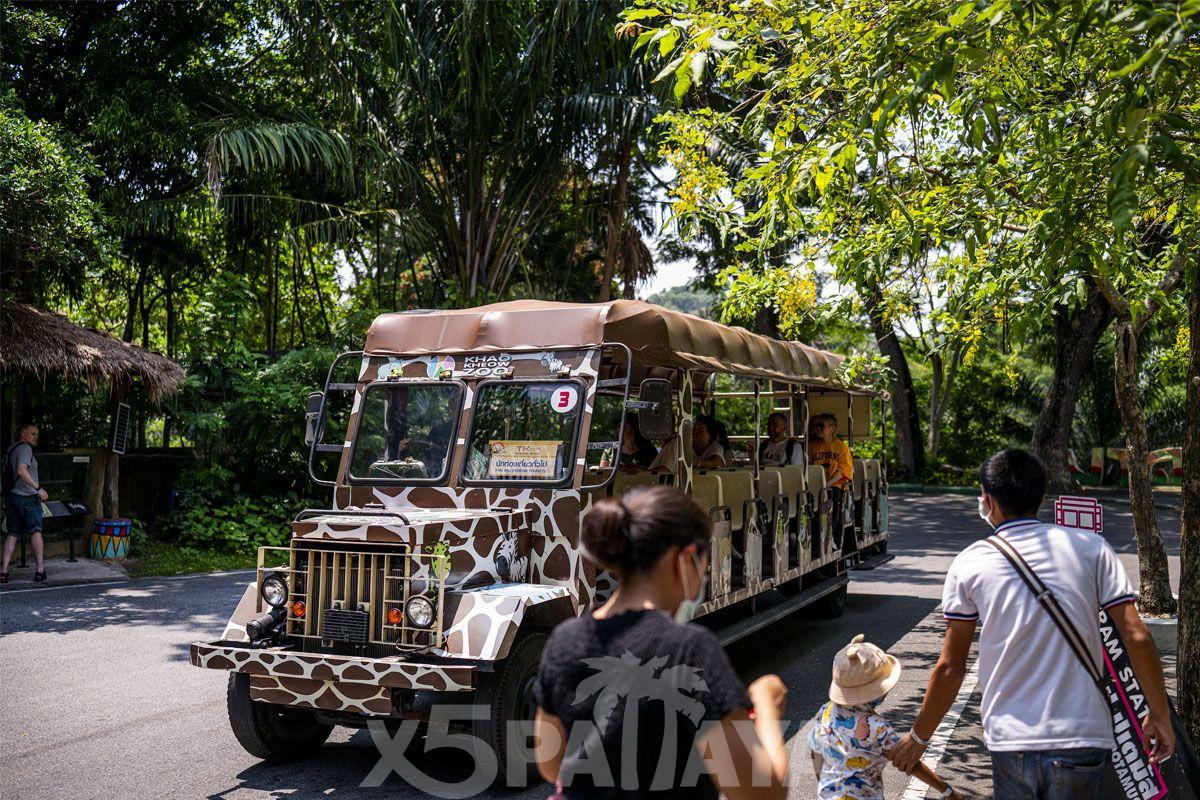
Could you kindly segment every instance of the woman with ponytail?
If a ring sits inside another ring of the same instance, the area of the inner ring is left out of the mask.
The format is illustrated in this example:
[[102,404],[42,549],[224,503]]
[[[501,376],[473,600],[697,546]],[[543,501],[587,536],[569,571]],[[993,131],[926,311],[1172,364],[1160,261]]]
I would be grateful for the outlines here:
[[598,502],[584,520],[581,541],[585,557],[615,576],[619,584],[606,604],[556,627],[545,648],[534,692],[538,708],[535,724],[535,755],[540,773],[566,798],[659,797],[715,798],[719,790],[732,800],[783,799],[786,794],[787,761],[782,732],[785,688],[777,675],[764,676],[745,689],[715,636],[707,628],[687,622],[704,599],[711,520],[689,496],[669,486],[651,486]]

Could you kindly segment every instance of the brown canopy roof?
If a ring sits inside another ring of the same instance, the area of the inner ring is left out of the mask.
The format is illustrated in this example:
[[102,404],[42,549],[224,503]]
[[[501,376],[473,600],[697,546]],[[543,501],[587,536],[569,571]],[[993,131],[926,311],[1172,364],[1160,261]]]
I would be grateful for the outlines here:
[[430,312],[404,312],[379,315],[367,333],[366,352],[381,354],[412,354],[480,352],[527,349],[559,349],[594,347],[607,342],[625,343],[641,366],[673,366],[709,372],[724,371],[756,377],[782,379],[841,388],[836,372],[844,357],[795,342],[785,342],[641,301],[627,300],[588,304],[522,300],[467,309]]
[[56,374],[85,381],[90,385],[112,382],[125,387],[136,377],[143,380],[152,399],[156,401],[179,390],[186,378],[184,371],[176,362],[143,348],[122,341],[105,333],[73,324],[62,315],[20,303],[4,302],[0,305],[0,366],[5,372],[22,371],[41,376]]

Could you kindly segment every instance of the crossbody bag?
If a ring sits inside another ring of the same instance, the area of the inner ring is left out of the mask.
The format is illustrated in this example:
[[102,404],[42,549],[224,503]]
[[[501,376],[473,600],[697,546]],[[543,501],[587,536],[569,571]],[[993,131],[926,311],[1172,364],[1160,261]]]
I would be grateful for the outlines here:
[[1001,536],[993,535],[985,540],[998,550],[1009,561],[1023,581],[1046,611],[1067,642],[1073,652],[1107,702],[1109,698],[1107,686],[1108,678],[1106,674],[1088,653],[1085,641],[1049,588],[1041,580],[1013,545]]

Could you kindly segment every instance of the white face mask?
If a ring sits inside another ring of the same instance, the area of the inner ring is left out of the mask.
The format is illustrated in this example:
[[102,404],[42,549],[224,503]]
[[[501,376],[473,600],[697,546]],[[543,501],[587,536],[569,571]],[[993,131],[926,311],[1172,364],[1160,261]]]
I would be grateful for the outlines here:
[[989,504],[985,501],[985,497],[981,496],[978,499],[977,505],[978,513],[981,519],[991,527],[990,516],[990,511]]
[[674,615],[675,623],[683,624],[689,621],[694,617],[699,606],[704,602],[706,593],[706,579],[699,556],[693,551],[691,556],[700,583],[699,590],[696,596],[692,598],[686,598],[681,602]]

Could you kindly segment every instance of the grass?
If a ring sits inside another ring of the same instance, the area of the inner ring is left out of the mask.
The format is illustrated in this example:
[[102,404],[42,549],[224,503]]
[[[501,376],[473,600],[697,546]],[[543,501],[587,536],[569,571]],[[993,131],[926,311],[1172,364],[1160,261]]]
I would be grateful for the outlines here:
[[168,576],[205,572],[247,569],[256,567],[256,554],[242,554],[211,550],[200,550],[166,542],[151,541],[141,543],[133,556],[126,560],[125,566],[131,577]]

